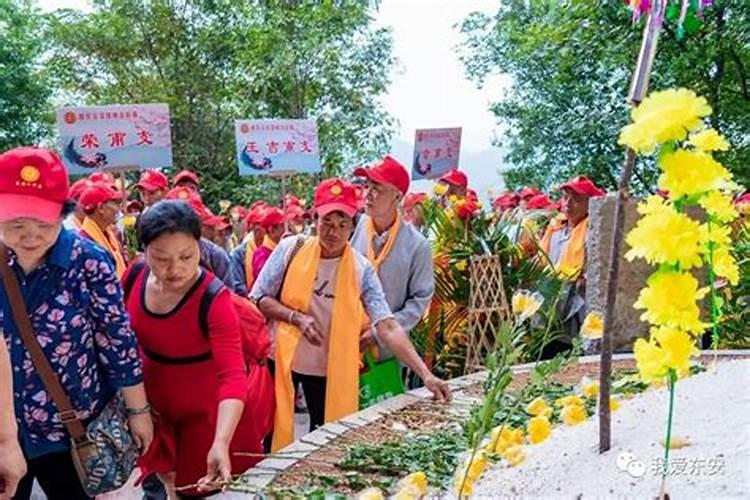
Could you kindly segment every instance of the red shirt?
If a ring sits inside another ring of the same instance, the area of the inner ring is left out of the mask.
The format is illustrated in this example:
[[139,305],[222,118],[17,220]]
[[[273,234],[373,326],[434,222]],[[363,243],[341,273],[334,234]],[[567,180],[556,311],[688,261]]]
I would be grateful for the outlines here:
[[[241,346],[239,322],[229,291],[225,289],[218,294],[212,302],[207,314],[208,338],[201,330],[199,320],[199,305],[206,288],[215,275],[202,269],[200,278],[175,308],[169,313],[159,314],[148,311],[145,305],[145,284],[150,271],[146,267],[136,280],[126,305],[131,316],[131,323],[145,355],[144,360],[147,364],[158,363],[149,353],[153,353],[160,358],[174,359],[197,358],[210,354],[210,361],[196,362],[192,368],[196,376],[201,372],[211,380],[200,380],[201,384],[208,383],[217,387],[212,391],[218,400],[229,399],[245,400],[247,390],[245,367]],[[180,397],[190,397],[195,393],[190,391],[190,380],[144,380],[147,386],[161,385],[172,386],[186,384],[187,392],[180,393]],[[166,378],[171,378],[168,370],[159,372]],[[216,399],[208,403],[215,407]],[[122,280],[126,279],[129,269]]]

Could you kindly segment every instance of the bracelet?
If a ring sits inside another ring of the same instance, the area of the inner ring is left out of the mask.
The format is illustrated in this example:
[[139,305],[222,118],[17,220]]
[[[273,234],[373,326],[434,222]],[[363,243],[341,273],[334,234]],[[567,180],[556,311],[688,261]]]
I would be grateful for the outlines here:
[[297,311],[291,310],[289,314],[289,317],[287,322],[292,325],[294,325],[293,320],[294,320],[294,316],[296,312]]
[[139,409],[136,409],[126,408],[126,415],[129,417],[141,415],[145,414],[149,414],[151,411],[152,406],[148,404],[144,407]]

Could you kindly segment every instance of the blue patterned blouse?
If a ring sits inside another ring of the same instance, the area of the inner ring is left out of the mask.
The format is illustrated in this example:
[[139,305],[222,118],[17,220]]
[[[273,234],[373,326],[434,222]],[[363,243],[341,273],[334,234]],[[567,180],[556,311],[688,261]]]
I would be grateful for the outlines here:
[[[128,316],[123,304],[120,284],[116,276],[112,259],[102,248],[64,228],[42,265],[26,276],[18,265],[12,253],[6,256],[17,277],[37,337],[80,418],[86,421],[96,416],[119,388],[135,385],[142,381],[142,368],[135,336],[130,327]],[[12,361],[15,408],[22,448],[29,459],[70,448],[69,438],[59,418],[58,413],[33,365],[18,333],[4,286],[0,283],[0,331],[8,345]]]

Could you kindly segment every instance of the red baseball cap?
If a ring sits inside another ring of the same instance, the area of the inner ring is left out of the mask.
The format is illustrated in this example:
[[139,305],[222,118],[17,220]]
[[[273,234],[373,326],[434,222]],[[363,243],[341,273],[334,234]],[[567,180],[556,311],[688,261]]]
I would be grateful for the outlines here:
[[81,195],[86,188],[93,183],[87,178],[83,178],[73,183],[70,187],[68,197],[76,201],[79,201]]
[[200,185],[199,177],[195,173],[188,170],[182,170],[174,176],[173,181],[173,185],[177,185],[179,183],[183,181],[188,181],[193,183],[196,185]]
[[225,220],[223,216],[214,214],[207,209],[203,215],[202,219],[202,223],[207,226],[217,227],[222,224]]
[[140,189],[144,189],[149,192],[153,192],[159,190],[166,190],[170,186],[166,175],[156,170],[146,170],[141,174],[140,179],[136,187]]
[[393,157],[387,155],[378,163],[371,167],[361,167],[354,170],[354,175],[358,177],[364,177],[374,182],[393,186],[404,195],[408,192],[410,181],[409,173],[405,167]]
[[115,184],[115,179],[110,173],[102,171],[92,172],[88,177],[88,180],[93,183],[101,183],[106,184],[111,186]]
[[598,187],[586,176],[579,176],[570,180],[561,186],[561,189],[569,189],[578,194],[594,197],[602,196],[607,193]]
[[140,201],[136,200],[130,200],[126,205],[126,211],[129,212],[134,212],[138,211],[138,212],[142,211],[144,207],[142,203]]
[[241,220],[247,216],[247,211],[243,206],[237,205],[231,209],[230,214],[232,218]]
[[297,197],[289,194],[285,196],[284,203],[284,207],[287,208],[294,206],[300,207],[300,208],[304,207],[304,205],[302,201]]
[[307,213],[302,207],[295,205],[291,205],[286,208],[286,220],[291,222],[298,218],[302,218],[306,217]]
[[405,208],[411,208],[421,203],[425,202],[428,198],[427,194],[423,192],[418,192],[416,193],[410,193],[405,196],[403,203]]
[[538,188],[532,187],[527,186],[527,187],[522,188],[519,194],[521,200],[527,201],[533,197],[538,195],[543,194]]
[[93,183],[92,185],[87,186],[81,194],[79,201],[79,205],[85,210],[93,210],[105,203],[112,201],[122,201],[122,194],[107,184],[103,183]]
[[0,155],[0,222],[21,218],[29,218],[53,224],[61,219],[63,205],[68,198],[69,188],[68,175],[58,154],[44,148],[21,147],[10,150]]
[[339,179],[334,178],[323,181],[315,190],[314,199],[314,207],[319,216],[323,217],[334,211],[341,211],[349,217],[354,217],[358,211],[357,204],[357,197],[353,186]]
[[517,193],[510,191],[507,192],[503,193],[493,200],[492,207],[499,208],[514,208],[518,206],[521,197]]
[[543,193],[534,196],[527,201],[527,209],[537,209],[546,210],[551,209],[555,207],[555,203],[550,199],[548,195]]
[[172,189],[166,194],[165,199],[170,199],[184,201],[195,211],[202,220],[211,214],[210,212],[203,203],[200,196],[193,190],[185,186],[181,186]]
[[284,212],[280,209],[276,207],[270,207],[265,210],[259,223],[264,229],[267,229],[274,226],[284,224],[286,218]]
[[268,207],[266,203],[262,201],[254,203],[250,209],[247,214],[246,223],[249,225],[253,225],[260,224],[262,218],[265,211]]
[[439,178],[439,181],[445,182],[454,186],[466,189],[468,186],[468,179],[465,173],[459,170],[455,169],[448,172]]

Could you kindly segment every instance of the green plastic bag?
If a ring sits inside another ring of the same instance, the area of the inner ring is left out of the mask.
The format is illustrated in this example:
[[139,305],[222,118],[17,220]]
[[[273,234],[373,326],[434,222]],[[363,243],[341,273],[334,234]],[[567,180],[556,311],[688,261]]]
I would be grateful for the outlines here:
[[382,362],[376,363],[369,353],[365,353],[364,358],[369,371],[360,375],[359,404],[360,410],[367,408],[385,400],[404,393],[405,389],[401,376],[401,369],[400,365],[396,359],[392,358]]

